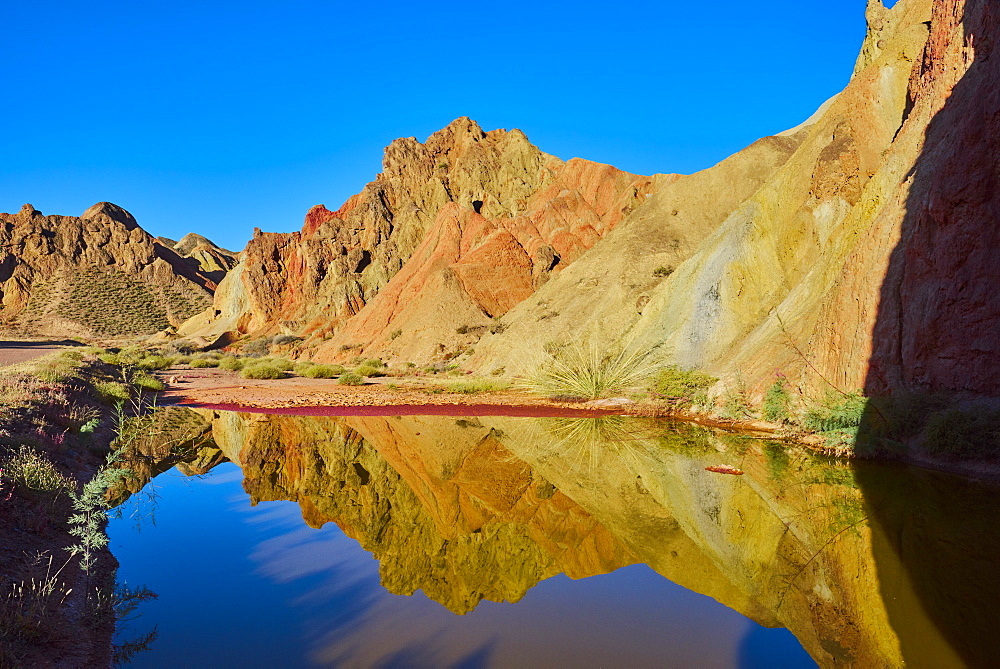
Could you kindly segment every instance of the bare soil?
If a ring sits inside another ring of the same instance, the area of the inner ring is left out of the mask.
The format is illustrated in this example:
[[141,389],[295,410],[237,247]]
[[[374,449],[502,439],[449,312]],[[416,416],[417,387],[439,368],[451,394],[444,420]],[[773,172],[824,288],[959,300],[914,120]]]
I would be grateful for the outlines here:
[[53,341],[49,340],[28,341],[10,340],[0,340],[0,367],[26,362],[50,353],[62,350],[68,346],[80,346],[80,343],[72,340]]

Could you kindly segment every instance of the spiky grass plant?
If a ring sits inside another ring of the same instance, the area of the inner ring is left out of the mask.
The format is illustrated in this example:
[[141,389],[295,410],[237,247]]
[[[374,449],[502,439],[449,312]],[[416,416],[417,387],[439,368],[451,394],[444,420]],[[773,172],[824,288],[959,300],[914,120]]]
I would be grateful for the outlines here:
[[635,350],[602,348],[593,343],[589,345],[573,345],[560,348],[522,384],[529,390],[552,397],[565,397],[588,400],[596,399],[642,385],[652,372],[646,354]]

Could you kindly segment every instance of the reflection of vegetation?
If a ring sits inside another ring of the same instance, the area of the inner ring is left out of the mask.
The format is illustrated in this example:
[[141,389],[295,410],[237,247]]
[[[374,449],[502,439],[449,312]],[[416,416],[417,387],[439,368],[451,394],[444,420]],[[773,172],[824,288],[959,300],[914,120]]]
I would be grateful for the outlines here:
[[790,459],[784,444],[777,442],[768,441],[764,443],[764,453],[767,458],[767,462],[769,477],[773,480],[784,479],[788,471],[790,463]]

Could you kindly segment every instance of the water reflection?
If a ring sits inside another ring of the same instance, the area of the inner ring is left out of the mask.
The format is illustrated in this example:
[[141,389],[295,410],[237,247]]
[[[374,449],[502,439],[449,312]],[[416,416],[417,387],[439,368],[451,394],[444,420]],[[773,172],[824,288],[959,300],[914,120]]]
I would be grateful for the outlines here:
[[[772,660],[778,652],[767,628],[786,627],[821,665],[896,666],[916,658],[955,659],[954,640],[939,633],[941,616],[960,615],[970,587],[959,573],[948,576],[949,606],[928,616],[922,607],[909,607],[906,587],[892,580],[882,553],[899,549],[899,527],[888,530],[884,512],[873,524],[873,500],[858,487],[859,478],[890,475],[887,468],[858,469],[808,456],[775,442],[724,434],[704,428],[635,418],[551,419],[495,417],[311,417],[182,410],[197,436],[169,452],[194,474],[227,460],[240,465],[249,502],[291,500],[312,529],[334,524],[377,559],[381,584],[394,598],[354,575],[366,570],[331,548],[331,536],[294,525],[259,540],[252,552],[259,571],[275,582],[312,582],[298,603],[323,611],[311,617],[312,661],[321,664],[440,664],[567,661],[565,648],[573,647],[576,662],[596,661],[601,643],[616,635],[630,639],[633,663],[658,664],[666,636],[676,647],[672,656],[702,665],[749,664],[766,647]],[[575,620],[567,621],[566,599],[606,587],[599,577],[561,589],[561,582],[615,572],[616,584],[639,578],[648,597],[615,604],[616,585],[601,595],[605,611],[590,612],[582,599]],[[699,619],[699,594],[710,597],[764,627],[713,612]],[[991,540],[977,542],[981,564],[995,570],[998,555]],[[985,529],[971,521],[938,540],[961,546],[959,531]],[[704,468],[718,463],[738,466],[745,476],[714,474]],[[503,634],[515,629],[521,652],[515,654]],[[996,509],[992,496],[976,500],[982,509]],[[163,468],[151,451],[149,476]],[[547,602],[558,600],[563,608],[546,612]],[[925,474],[942,496],[939,477]],[[493,604],[523,600],[522,608]],[[670,580],[649,580],[650,569]],[[650,640],[636,637],[636,630],[649,630]],[[263,527],[275,520],[256,516]]]

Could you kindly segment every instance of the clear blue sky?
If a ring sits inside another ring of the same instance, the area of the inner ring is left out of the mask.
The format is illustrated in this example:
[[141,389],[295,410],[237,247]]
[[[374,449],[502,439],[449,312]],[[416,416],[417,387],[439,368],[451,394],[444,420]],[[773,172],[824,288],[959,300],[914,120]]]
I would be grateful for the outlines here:
[[425,137],[461,115],[473,117],[486,129],[519,127],[542,150],[565,159],[578,156],[642,174],[696,171],[711,165],[760,137],[795,126],[847,83],[864,34],[864,0],[759,0],[588,2],[516,0],[500,3],[443,2],[195,1],[89,2],[4,2],[0,78],[5,94],[0,110],[0,211],[15,211],[28,201],[47,214],[77,215],[94,202],[108,200],[129,209],[148,232],[175,238],[194,230],[238,251],[258,226],[267,231],[299,230],[308,207],[321,202],[334,209],[379,172],[383,147],[397,136]]

